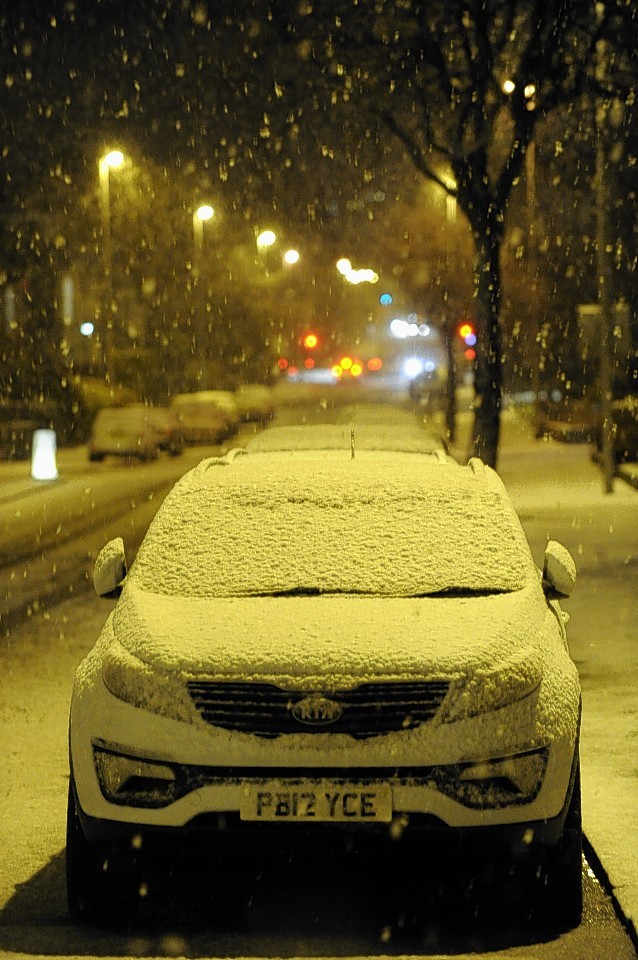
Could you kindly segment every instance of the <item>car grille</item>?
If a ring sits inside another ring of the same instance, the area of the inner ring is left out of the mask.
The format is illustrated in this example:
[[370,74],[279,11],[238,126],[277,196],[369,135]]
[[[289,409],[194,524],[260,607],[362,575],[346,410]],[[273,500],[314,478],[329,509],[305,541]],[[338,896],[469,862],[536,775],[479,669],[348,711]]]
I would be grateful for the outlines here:
[[447,694],[449,683],[445,681],[368,683],[351,690],[317,694],[279,689],[274,684],[193,680],[187,683],[190,695],[200,715],[208,724],[230,730],[244,732],[263,737],[277,737],[281,735],[304,733],[341,733],[357,738],[367,738],[393,732],[413,729],[433,718]]

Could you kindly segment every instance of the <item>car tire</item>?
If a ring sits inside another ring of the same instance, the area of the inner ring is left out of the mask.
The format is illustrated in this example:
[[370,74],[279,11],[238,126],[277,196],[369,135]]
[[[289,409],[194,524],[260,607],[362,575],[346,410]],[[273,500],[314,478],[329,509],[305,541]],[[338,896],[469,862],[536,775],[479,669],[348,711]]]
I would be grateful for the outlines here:
[[72,787],[70,786],[68,795],[66,841],[66,885],[69,916],[76,922],[125,929],[130,929],[140,907],[140,882],[133,863],[126,870],[122,869],[123,863],[120,858],[118,863],[119,869],[110,869],[111,863],[107,851],[87,841],[82,828]]
[[564,928],[574,928],[581,922],[583,905],[582,884],[582,831],[581,808],[580,768],[577,763],[575,773],[572,794],[561,836],[556,846],[542,854],[537,860],[534,866],[532,879],[531,900],[541,913],[556,919]]

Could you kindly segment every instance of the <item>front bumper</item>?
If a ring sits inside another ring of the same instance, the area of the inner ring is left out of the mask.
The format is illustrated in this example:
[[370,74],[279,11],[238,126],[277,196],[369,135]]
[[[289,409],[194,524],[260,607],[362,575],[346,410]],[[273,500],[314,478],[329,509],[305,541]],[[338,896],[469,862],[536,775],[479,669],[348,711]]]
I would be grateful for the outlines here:
[[[553,843],[559,834],[572,780],[578,725],[554,740],[541,739],[533,723],[537,705],[523,701],[485,715],[449,724],[435,724],[410,732],[376,737],[362,743],[343,735],[283,737],[273,741],[167,718],[133,707],[113,696],[97,677],[89,690],[73,696],[70,729],[70,754],[78,807],[87,836],[130,834],[141,830],[162,836],[256,830],[311,829],[322,835],[332,824],[313,825],[248,823],[239,819],[242,791],[248,783],[316,781],[390,785],[392,800],[392,819],[386,824],[348,824],[348,828],[395,835],[417,831],[432,833],[455,829],[485,837],[492,833],[508,843],[532,837],[534,842]],[[473,769],[488,766],[493,773],[511,757],[543,755],[537,788],[495,804],[471,803],[448,786],[460,772],[473,777]],[[131,764],[131,778],[156,780],[157,791],[148,789],[149,803],[127,800],[127,787],[104,788],[111,774],[97,771],[96,756],[126,757]]]

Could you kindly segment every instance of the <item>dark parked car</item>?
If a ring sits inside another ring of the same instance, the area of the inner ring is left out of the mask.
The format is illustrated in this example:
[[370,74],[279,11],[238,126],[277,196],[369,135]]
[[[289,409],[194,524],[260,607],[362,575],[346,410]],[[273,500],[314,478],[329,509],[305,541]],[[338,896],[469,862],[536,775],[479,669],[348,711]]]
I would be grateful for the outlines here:
[[53,427],[55,412],[40,404],[5,400],[0,405],[0,458],[5,459],[22,460],[31,457],[33,436],[34,432],[39,429],[48,429]]
[[[638,394],[633,394],[612,401],[611,405],[612,423],[613,421],[612,434],[614,457],[617,463],[638,461]],[[599,419],[596,425],[594,438],[597,454],[602,451],[603,439],[602,424]]]

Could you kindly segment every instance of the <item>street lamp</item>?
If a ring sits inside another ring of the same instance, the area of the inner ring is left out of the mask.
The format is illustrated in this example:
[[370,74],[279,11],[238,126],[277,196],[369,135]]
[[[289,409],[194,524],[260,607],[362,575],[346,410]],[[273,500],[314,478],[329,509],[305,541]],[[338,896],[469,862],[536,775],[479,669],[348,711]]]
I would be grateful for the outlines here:
[[112,382],[112,371],[113,335],[111,314],[113,310],[112,255],[110,203],[110,171],[121,167],[124,161],[124,154],[118,150],[113,150],[100,157],[98,162],[102,221],[102,236],[104,271],[106,282],[106,300],[104,318],[104,360],[106,371],[106,379]]
[[262,231],[257,237],[256,242],[257,246],[260,251],[264,251],[273,246],[277,239],[276,234],[271,230]]
[[193,214],[193,229],[195,254],[194,265],[194,272],[195,276],[199,275],[201,260],[201,254],[203,246],[203,235],[204,223],[209,221],[214,217],[215,213],[214,208],[208,204],[203,204],[196,209]]

